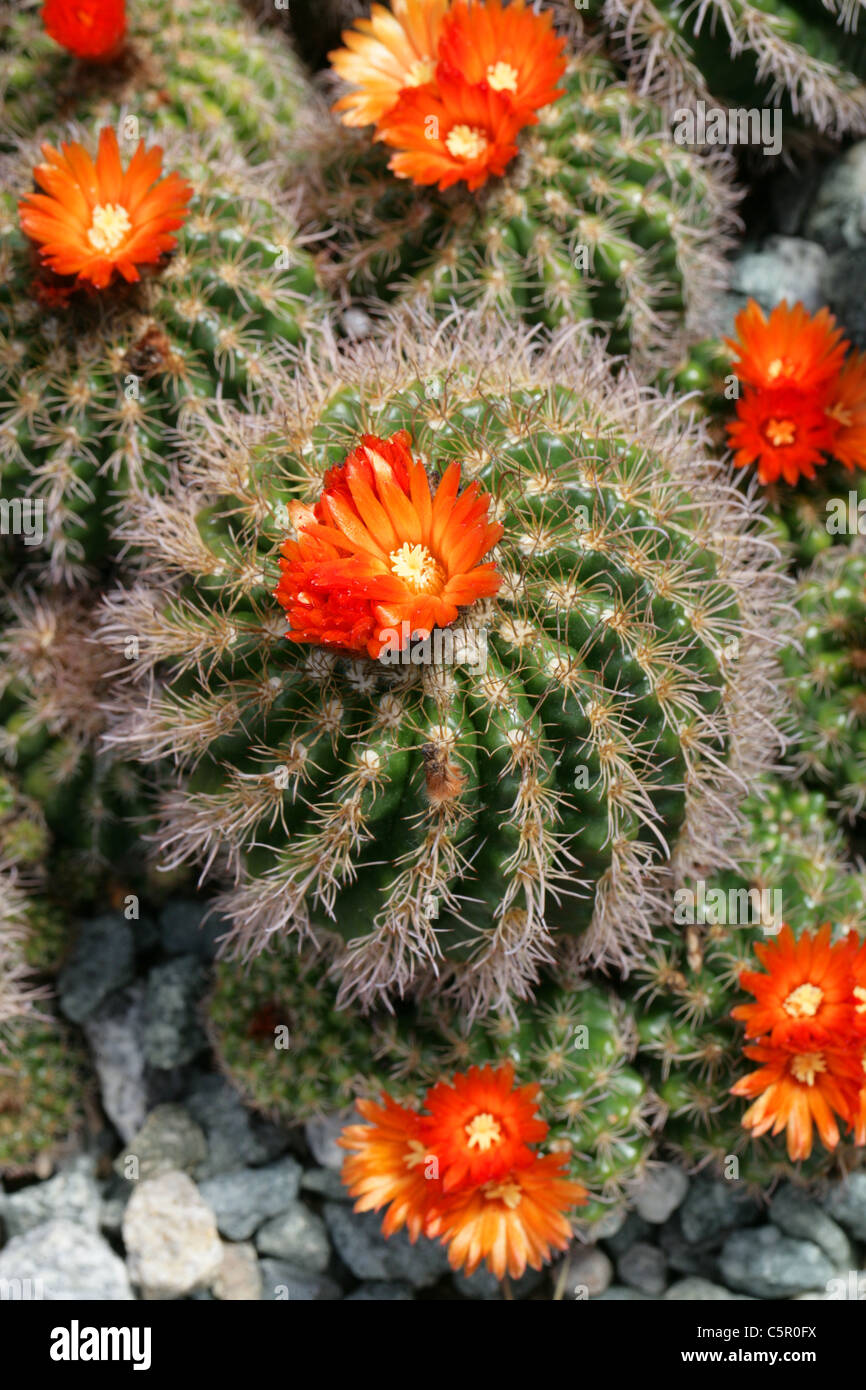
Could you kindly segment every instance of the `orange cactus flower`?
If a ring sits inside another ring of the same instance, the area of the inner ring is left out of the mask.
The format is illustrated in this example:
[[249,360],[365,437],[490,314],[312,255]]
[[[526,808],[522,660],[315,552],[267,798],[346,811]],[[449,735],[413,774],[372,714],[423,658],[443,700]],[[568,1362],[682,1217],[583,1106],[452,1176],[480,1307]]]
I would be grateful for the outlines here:
[[122,48],[126,33],[125,0],[45,0],[42,15],[45,31],[53,40],[80,58],[91,61],[106,61],[116,56]]
[[735,318],[736,338],[724,340],[735,355],[734,370],[741,383],[760,388],[794,387],[808,393],[827,386],[840,371],[849,345],[832,314],[825,307],[811,316],[800,302],[789,308],[786,301],[774,307],[768,318],[753,298]]
[[496,1181],[444,1198],[441,1205],[441,1238],[448,1246],[449,1263],[471,1276],[484,1259],[491,1273],[501,1280],[508,1274],[515,1279],[520,1278],[528,1266],[538,1270],[549,1259],[552,1251],[566,1249],[571,1239],[571,1228],[566,1212],[585,1203],[588,1195],[584,1186],[564,1176],[565,1155],[552,1154],[536,1158],[531,1165],[517,1169]]
[[367,1123],[346,1126],[338,1143],[352,1153],[343,1162],[342,1178],[351,1196],[356,1197],[355,1210],[360,1212],[388,1208],[383,1223],[383,1233],[388,1236],[405,1227],[412,1242],[423,1232],[436,1234],[437,1224],[433,1206],[441,1185],[435,1176],[435,1160],[431,1160],[422,1138],[418,1114],[397,1104],[391,1097],[382,1094],[382,1105],[360,1099],[355,1105]]
[[755,1100],[743,1117],[742,1124],[757,1137],[771,1130],[774,1136],[786,1130],[787,1151],[792,1161],[806,1159],[812,1151],[813,1129],[817,1130],[826,1148],[832,1150],[839,1143],[838,1119],[849,1125],[858,1111],[863,1072],[860,1059],[849,1051],[827,1048],[792,1051],[763,1044],[744,1048],[745,1056],[762,1064],[758,1070],[739,1080],[731,1089],[732,1094]]
[[376,123],[394,107],[402,89],[425,85],[433,79],[437,61],[439,35],[450,0],[392,0],[391,10],[374,3],[369,18],[361,18],[342,35],[345,46],[328,54],[333,70],[355,89],[336,102],[334,108],[344,125],[357,127]]
[[837,426],[833,442],[833,454],[850,472],[857,468],[866,469],[866,353],[854,352],[845,363],[835,381],[827,413]]
[[782,477],[791,486],[801,477],[815,478],[815,468],[826,463],[837,434],[837,423],[826,413],[823,398],[791,387],[764,390],[747,388],[736,404],[736,419],[727,426],[728,442],[734,453],[734,465],[741,468],[757,462],[759,480],[766,485]]
[[139,266],[154,264],[177,244],[172,232],[183,224],[192,189],[176,172],[161,179],[162,151],[158,146],[147,150],[142,140],[124,172],[114,131],[105,127],[100,133],[96,163],[79,143],[62,144],[59,152],[47,143],[41,147],[45,162],[34,169],[34,179],[43,192],[32,193],[19,202],[20,226],[38,247],[42,263],[57,274],[76,277],[77,286],[86,283],[103,290],[118,275],[130,283],[140,280]]
[[443,27],[439,50],[441,59],[472,84],[487,83],[492,89],[509,96],[514,106],[523,112],[525,121],[536,123],[534,112],[549,104],[563,93],[557,85],[565,70],[565,40],[555,35],[550,12],[541,13],[526,7],[523,0],[513,0],[505,6],[498,0],[488,0],[481,4],[458,0],[449,11]]
[[533,1163],[534,1155],[528,1144],[540,1142],[547,1133],[548,1125],[536,1116],[538,1085],[515,1087],[513,1066],[506,1064],[500,1067],[471,1067],[467,1073],[456,1075],[450,1083],[441,1081],[428,1092],[425,1103],[429,1116],[422,1119],[422,1132],[429,1151],[437,1156],[445,1194],[462,1187],[477,1188],[501,1179],[513,1169]]
[[747,1038],[766,1036],[771,1045],[799,1051],[840,1045],[858,1030],[855,996],[854,956],[858,948],[857,939],[852,936],[832,945],[830,925],[823,926],[814,936],[804,930],[797,939],[786,924],[773,942],[755,945],[755,953],[767,973],[743,971],[740,976],[740,985],[755,997],[755,1002],[733,1008],[731,1016],[745,1023]]
[[408,179],[419,185],[438,185],[440,191],[462,181],[472,192],[483,186],[491,176],[500,176],[517,152],[516,136],[527,120],[513,105],[506,93],[492,89],[488,84],[475,85],[467,81],[459,72],[442,63],[437,67],[436,84],[404,91],[393,110],[380,122],[380,138],[397,152],[389,160],[389,168],[399,177]]
[[328,471],[322,496],[315,507],[293,502],[288,509],[298,538],[284,541],[280,559],[281,577],[274,593],[290,619],[287,636],[293,641],[315,643],[378,657],[384,649],[401,650],[413,635],[428,637],[434,627],[447,627],[457,619],[460,609],[497,592],[502,582],[494,564],[478,563],[502,536],[502,525],[488,521],[489,498],[475,481],[459,494],[460,467],[450,463],[433,495],[423,464],[410,454],[410,435],[402,430],[387,440],[368,434],[340,468]]

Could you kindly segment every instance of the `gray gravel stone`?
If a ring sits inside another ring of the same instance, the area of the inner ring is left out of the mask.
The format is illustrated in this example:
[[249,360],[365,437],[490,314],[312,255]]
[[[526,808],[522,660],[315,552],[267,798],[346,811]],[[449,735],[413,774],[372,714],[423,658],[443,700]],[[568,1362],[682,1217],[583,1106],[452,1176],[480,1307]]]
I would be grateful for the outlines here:
[[346,1151],[338,1147],[337,1141],[346,1124],[362,1123],[362,1117],[355,1110],[347,1110],[335,1114],[313,1118],[305,1124],[305,1136],[316,1162],[324,1169],[339,1172],[346,1157]]
[[188,1175],[181,1172],[167,1172],[141,1182],[135,1187],[123,1217],[122,1231],[130,1278],[145,1300],[175,1299],[209,1286],[222,1266],[223,1251],[213,1213]]
[[414,1295],[409,1285],[394,1282],[367,1282],[345,1297],[345,1301],[414,1301]]
[[811,1241],[821,1249],[837,1269],[850,1269],[854,1261],[854,1255],[850,1242],[841,1227],[821,1209],[818,1203],[788,1183],[775,1192],[768,1213],[770,1219],[784,1234],[796,1238]]
[[824,1209],[833,1219],[839,1223],[856,1239],[866,1241],[866,1172],[851,1173],[844,1179],[833,1184],[828,1190],[822,1202]]
[[142,1128],[148,1108],[148,1100],[143,1051],[143,983],[112,997],[83,1027],[99,1080],[103,1108],[123,1141],[128,1142]]
[[324,1209],[325,1220],[333,1243],[342,1260],[358,1279],[381,1281],[405,1280],[417,1289],[433,1285],[449,1268],[446,1250],[440,1243],[422,1237],[413,1245],[404,1229],[386,1239],[381,1232],[381,1215],[373,1212],[357,1213],[339,1203],[326,1203]]
[[208,906],[202,902],[181,900],[169,903],[162,911],[159,919],[160,943],[166,955],[174,957],[189,954],[208,961],[213,960],[217,952],[219,937],[225,934],[228,925],[224,918],[214,913],[208,914]]
[[54,1219],[62,1218],[94,1231],[98,1231],[101,1203],[101,1193],[94,1177],[94,1163],[89,1156],[79,1155],[68,1162],[57,1174],[46,1181],[34,1183],[9,1195],[0,1195],[0,1211],[7,1239],[12,1238]]
[[143,1049],[146,1060],[154,1067],[166,1070],[191,1062],[205,1047],[207,1042],[199,1016],[200,1002],[206,988],[206,971],[200,960],[193,955],[185,955],[155,967],[148,974],[144,1003]]
[[759,1298],[785,1298],[813,1289],[824,1289],[834,1274],[833,1266],[819,1247],[813,1243],[784,1236],[775,1226],[763,1226],[756,1229],[734,1232],[725,1242],[720,1258],[720,1270],[725,1283],[731,1288],[752,1294]]
[[791,306],[800,299],[811,313],[826,303],[826,283],[829,261],[827,250],[816,242],[797,237],[775,235],[766,239],[759,248],[743,251],[732,264],[731,287],[734,292],[757,300],[765,310],[770,310],[785,299]]
[[593,1224],[592,1231],[593,1239],[599,1241],[604,1240],[608,1241],[615,1237],[626,1223],[629,1215],[628,1208],[623,1205],[612,1207]]
[[643,1220],[653,1225],[663,1224],[684,1200],[688,1191],[689,1181],[683,1170],[671,1163],[660,1163],[649,1168],[632,1194],[636,1211]]
[[823,176],[803,225],[804,234],[833,251],[845,248],[861,248],[866,242],[866,141],[860,141],[830,164]]
[[[469,1278],[461,1272],[453,1273],[451,1281],[454,1289],[461,1296],[481,1301],[494,1301],[503,1299],[502,1285],[485,1265],[481,1265]],[[536,1271],[528,1268],[518,1281],[510,1281],[512,1297],[516,1300],[527,1298],[539,1287],[545,1276],[544,1271]]]
[[[589,1297],[596,1297],[607,1289],[613,1281],[614,1268],[612,1262],[598,1245],[574,1245],[563,1261],[560,1261],[553,1269],[551,1277],[555,1287],[562,1283],[564,1300]],[[562,1269],[567,1264],[567,1270]]]
[[719,1285],[699,1277],[687,1277],[671,1285],[664,1294],[664,1301],[752,1301],[748,1295],[735,1293]]
[[717,1237],[709,1237],[706,1241],[699,1244],[692,1244],[686,1241],[682,1234],[680,1215],[677,1211],[662,1227],[658,1228],[657,1240],[667,1257],[669,1267],[678,1273],[689,1276],[696,1276],[711,1282],[718,1281],[718,1261],[717,1254],[713,1249],[716,1243]]
[[76,1023],[82,1023],[93,1016],[109,995],[125,987],[134,978],[134,939],[131,925],[120,913],[111,913],[81,922],[71,952],[58,977],[58,990],[60,1006],[64,1014]]
[[[169,1103],[158,1106],[149,1113],[143,1126],[115,1161],[114,1170],[120,1177],[146,1179],[167,1171],[181,1171],[193,1174],[207,1158],[207,1143],[202,1129],[196,1124],[183,1106]],[[135,1172],[130,1161],[135,1159]]]
[[260,1264],[262,1283],[261,1298],[266,1301],[334,1301],[342,1298],[342,1290],[334,1280],[324,1275],[301,1270],[287,1262],[270,1259],[261,1259]]
[[262,1283],[261,1272],[255,1249],[250,1243],[224,1243],[221,1265],[212,1285],[212,1291],[215,1298],[221,1301],[259,1301],[262,1295]]
[[197,1174],[199,1180],[233,1172],[248,1165],[253,1166],[270,1162],[286,1149],[286,1138],[282,1131],[268,1122],[250,1115],[237,1093],[223,1077],[208,1074],[195,1076],[184,1098],[184,1103],[191,1116],[206,1133],[209,1155]]
[[605,1239],[605,1244],[610,1253],[617,1258],[632,1244],[650,1233],[652,1229],[649,1223],[644,1220],[635,1212],[629,1212],[625,1220],[617,1231],[611,1236]]
[[831,256],[826,279],[826,303],[843,323],[846,333],[858,348],[866,347],[866,299],[864,295],[864,247],[856,250],[839,251]]
[[326,1198],[333,1201],[341,1201],[349,1204],[354,1200],[349,1194],[338,1172],[327,1169],[318,1168],[305,1170],[301,1183],[302,1191],[309,1192]]
[[621,1282],[650,1296],[659,1296],[664,1290],[667,1283],[667,1263],[664,1251],[657,1246],[639,1241],[630,1246],[620,1257],[617,1262],[617,1269]]
[[247,1168],[209,1179],[200,1185],[201,1195],[214,1212],[221,1234],[232,1240],[246,1240],[269,1218],[288,1210],[294,1204],[298,1194],[302,1169],[299,1163],[291,1157],[285,1157],[276,1163],[257,1169]]
[[[42,1224],[9,1241],[0,1252],[0,1281],[30,1281],[30,1297],[53,1301],[130,1301],[133,1296],[124,1264],[102,1237],[91,1229],[63,1219],[57,1219]],[[10,1287],[18,1289],[18,1285],[12,1282]]]
[[324,1221],[300,1202],[294,1202],[289,1208],[266,1222],[257,1231],[255,1239],[256,1248],[261,1254],[285,1260],[299,1268],[320,1274],[327,1268],[330,1258],[330,1246]]
[[99,1225],[101,1230],[112,1235],[120,1235],[124,1213],[133,1189],[132,1184],[119,1179],[112,1179],[103,1195],[100,1207]]
[[611,1285],[607,1290],[590,1301],[651,1301],[649,1296],[633,1288],[622,1285]]
[[713,1239],[720,1240],[725,1231],[753,1224],[760,1215],[760,1204],[737,1183],[719,1179],[698,1178],[693,1180],[680,1212],[681,1230],[686,1241],[697,1244]]

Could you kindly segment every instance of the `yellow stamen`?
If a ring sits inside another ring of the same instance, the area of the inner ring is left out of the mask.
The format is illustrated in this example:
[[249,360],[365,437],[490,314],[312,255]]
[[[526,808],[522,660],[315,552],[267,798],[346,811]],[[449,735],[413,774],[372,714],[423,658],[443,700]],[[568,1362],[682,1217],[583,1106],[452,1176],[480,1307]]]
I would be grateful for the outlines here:
[[500,61],[495,64],[489,65],[487,71],[487,80],[492,89],[498,91],[507,90],[513,92],[517,91],[518,74],[516,69],[504,61]]
[[771,419],[767,423],[765,429],[766,436],[774,447],[781,447],[793,444],[796,439],[796,425],[790,420],[785,419],[781,420]]
[[469,1149],[476,1148],[482,1152],[487,1152],[493,1145],[502,1142],[502,1132],[500,1126],[495,1117],[488,1113],[480,1113],[474,1117],[472,1121],[464,1126],[468,1139],[468,1145]]
[[445,581],[445,574],[442,568],[424,545],[405,542],[400,548],[390,553],[389,558],[392,572],[404,581],[414,593],[439,594]]
[[804,1053],[795,1055],[792,1059],[790,1065],[791,1072],[797,1081],[810,1086],[814,1085],[817,1075],[826,1071],[826,1064],[821,1053]]
[[410,1170],[426,1163],[428,1155],[424,1145],[418,1140],[409,1140],[408,1147],[409,1152],[405,1155],[403,1161],[405,1166]]
[[782,372],[784,368],[783,359],[777,358],[770,362],[767,371],[768,377],[772,380],[776,379]]
[[131,224],[126,208],[115,204],[96,205],[93,210],[91,225],[87,233],[88,241],[95,250],[102,253],[109,253],[116,250],[131,230]]
[[818,987],[809,983],[804,983],[792,992],[783,1003],[783,1008],[793,1018],[813,1017],[818,1011],[824,997],[824,992]]
[[866,987],[856,986],[853,991],[855,999],[859,1001],[855,1010],[858,1014],[866,1013]]
[[488,140],[482,131],[465,124],[458,124],[451,129],[446,138],[445,143],[449,152],[454,158],[468,160],[478,158],[488,146]]
[[486,1200],[501,1200],[509,1209],[514,1210],[522,1203],[522,1191],[518,1184],[511,1180],[507,1179],[499,1183],[492,1182],[485,1185],[482,1189],[482,1194]]
[[425,57],[414,61],[406,73],[404,85],[413,88],[424,85],[433,80],[435,73],[435,64],[431,58]]

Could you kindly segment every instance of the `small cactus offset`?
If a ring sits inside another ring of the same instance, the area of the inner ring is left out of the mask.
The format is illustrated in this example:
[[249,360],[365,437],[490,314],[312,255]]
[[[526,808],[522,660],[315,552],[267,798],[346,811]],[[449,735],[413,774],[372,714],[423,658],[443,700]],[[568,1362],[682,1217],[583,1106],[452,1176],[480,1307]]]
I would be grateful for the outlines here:
[[572,54],[560,84],[563,94],[539,113],[537,122],[520,135],[520,154],[501,176],[474,194],[458,186],[441,193],[396,176],[388,167],[390,152],[369,133],[318,121],[312,134],[307,214],[312,224],[336,229],[323,253],[325,272],[344,296],[417,299],[446,313],[452,305],[487,308],[549,328],[572,321],[594,320],[610,338],[610,350],[656,367],[676,362],[687,337],[705,333],[712,296],[723,284],[722,256],[732,232],[734,195],[724,157],[702,158],[671,142],[660,111],[620,82],[612,65],[595,51]]
[[85,1106],[92,1088],[86,1054],[74,1033],[57,1018],[49,1015],[25,1022],[16,1030],[13,1047],[0,1056],[0,1177],[18,1177],[36,1174],[44,1177],[49,1174],[56,1159],[69,1150],[85,1119]]
[[[527,995],[542,963],[571,941],[585,961],[626,966],[640,955],[673,877],[722,847],[744,791],[775,747],[774,645],[780,575],[762,524],[719,466],[701,457],[702,435],[659,420],[659,403],[567,333],[541,356],[522,338],[472,320],[450,337],[412,320],[395,320],[388,343],[322,358],[253,418],[227,410],[190,439],[180,487],[171,496],[144,500],[123,534],[145,557],[142,582],[106,604],[104,639],[121,654],[131,632],[140,638],[128,715],[110,735],[113,745],[144,761],[170,755],[188,775],[166,799],[160,841],[166,864],[196,861],[236,876],[223,901],[238,952],[255,952],[280,931],[312,934],[339,946],[346,994],[368,1001],[440,978],[481,1012]],[[348,478],[373,467],[391,520],[370,500],[369,520],[392,552],[376,585],[395,598],[370,612],[355,567],[303,577],[318,534],[335,534],[337,547],[368,546],[340,501]],[[462,577],[459,566],[487,549],[502,534],[490,561]],[[341,517],[355,539],[319,529],[324,514]],[[280,599],[290,615],[291,642],[273,593],[282,543]],[[423,516],[443,517],[458,509],[450,532]]]

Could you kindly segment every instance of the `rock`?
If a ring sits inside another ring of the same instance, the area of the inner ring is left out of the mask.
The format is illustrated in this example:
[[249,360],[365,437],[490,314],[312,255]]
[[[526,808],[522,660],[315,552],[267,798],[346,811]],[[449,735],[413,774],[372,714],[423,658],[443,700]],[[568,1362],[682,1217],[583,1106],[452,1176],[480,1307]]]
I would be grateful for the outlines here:
[[354,1200],[348,1192],[339,1174],[329,1169],[318,1168],[305,1170],[301,1183],[301,1189],[334,1201],[341,1201],[350,1203]]
[[753,1230],[738,1231],[728,1237],[721,1252],[720,1269],[725,1283],[732,1288],[766,1299],[789,1297],[812,1289],[825,1289],[834,1272],[833,1266],[819,1247],[813,1243],[784,1236],[775,1226],[763,1226]]
[[154,1067],[166,1070],[191,1062],[206,1046],[207,1042],[199,1017],[199,1006],[206,987],[206,974],[204,966],[194,955],[178,957],[151,970],[148,976],[144,1001],[143,1032],[143,1049],[146,1060]]
[[99,1225],[101,1230],[111,1235],[120,1235],[124,1213],[133,1189],[132,1184],[119,1179],[113,1179],[104,1193],[100,1207]]
[[866,1241],[866,1172],[850,1173],[846,1178],[831,1185],[822,1202],[824,1209],[833,1219],[839,1223],[856,1239]]
[[592,1238],[597,1241],[609,1241],[618,1234],[626,1223],[629,1215],[628,1208],[623,1205],[612,1207],[592,1225]]
[[119,1176],[138,1180],[153,1177],[164,1171],[181,1171],[192,1174],[207,1158],[207,1145],[204,1134],[183,1106],[169,1103],[157,1106],[147,1117],[142,1128],[115,1161],[114,1170]]
[[261,1254],[285,1260],[301,1269],[320,1274],[327,1268],[331,1253],[326,1229],[323,1221],[300,1202],[295,1202],[285,1211],[265,1222],[256,1233],[255,1246]]
[[804,220],[812,205],[820,179],[820,169],[807,167],[799,159],[797,167],[780,172],[771,182],[769,190],[773,224],[777,231],[787,236],[796,236],[802,229]]
[[437,1242],[422,1237],[413,1245],[404,1229],[387,1239],[381,1233],[381,1215],[373,1212],[356,1213],[342,1204],[326,1203],[324,1207],[325,1220],[333,1243],[342,1260],[357,1279],[380,1281],[405,1280],[415,1288],[424,1288],[433,1284],[450,1269],[445,1248]]
[[663,1296],[665,1301],[752,1301],[748,1295],[734,1293],[719,1285],[699,1277],[687,1277],[671,1285]]
[[629,1287],[621,1285],[611,1285],[606,1291],[590,1301],[650,1301],[649,1296]]
[[575,1245],[552,1271],[552,1278],[555,1288],[562,1284],[564,1301],[580,1297],[596,1297],[611,1285],[614,1272],[613,1263],[598,1245]]
[[207,1180],[200,1185],[201,1195],[214,1212],[221,1234],[232,1240],[246,1240],[269,1218],[288,1210],[294,1203],[299,1191],[301,1172],[300,1164],[292,1157],[285,1157],[278,1162],[258,1169],[243,1169]]
[[143,1011],[144,985],[138,984],[120,994],[114,996],[83,1026],[99,1080],[103,1109],[124,1142],[128,1143],[143,1125],[148,1107],[148,1101],[143,1052]]
[[224,918],[215,913],[209,913],[206,903],[191,901],[172,901],[161,912],[159,920],[160,943],[165,954],[171,957],[191,955],[206,961],[214,960],[217,952],[219,938],[226,933],[228,925]]
[[756,300],[767,312],[785,299],[791,306],[800,299],[811,313],[826,303],[826,279],[830,260],[826,249],[816,242],[789,236],[770,236],[759,248],[742,251],[732,265],[731,288],[734,292]]
[[866,348],[866,273],[864,269],[864,251],[862,247],[855,250],[844,250],[833,254],[830,258],[826,279],[826,292],[825,301],[843,325],[847,334],[857,347]]
[[286,1139],[283,1132],[269,1122],[250,1115],[237,1093],[223,1077],[208,1074],[196,1076],[184,1099],[186,1109],[207,1135],[208,1156],[197,1175],[199,1180],[233,1172],[241,1168],[270,1162],[286,1149]]
[[339,1172],[346,1157],[346,1151],[337,1146],[337,1141],[346,1124],[362,1123],[362,1117],[355,1110],[349,1110],[327,1116],[315,1117],[305,1124],[305,1137],[315,1160],[324,1169]]
[[7,1196],[0,1195],[0,1212],[8,1239],[20,1236],[25,1232],[52,1220],[61,1218],[93,1231],[98,1231],[101,1205],[101,1193],[94,1177],[94,1162],[89,1156],[81,1155],[73,1159],[49,1180],[31,1184]]
[[[456,1292],[466,1298],[482,1301],[503,1300],[502,1284],[483,1264],[470,1277],[460,1272],[453,1273],[451,1282]],[[511,1282],[512,1297],[516,1300],[524,1299],[530,1296],[540,1285],[545,1276],[543,1271],[527,1269],[520,1279]]]
[[718,1242],[724,1233],[732,1229],[752,1225],[758,1218],[761,1209],[757,1200],[741,1189],[737,1183],[719,1179],[698,1178],[692,1181],[689,1191],[679,1211],[682,1233],[687,1243],[698,1244],[713,1239]]
[[769,1211],[770,1220],[785,1234],[792,1237],[811,1241],[818,1246],[837,1269],[849,1269],[853,1267],[854,1255],[850,1242],[841,1227],[820,1208],[819,1204],[788,1183],[774,1194]]
[[803,225],[804,234],[832,251],[848,248],[861,248],[866,241],[866,140],[852,146],[826,169]]
[[67,1302],[94,1301],[131,1301],[133,1296],[123,1262],[100,1235],[89,1228],[64,1219],[56,1219],[44,1223],[10,1240],[0,1252],[0,1284],[5,1290],[23,1288],[22,1297]]
[[262,1296],[262,1279],[255,1248],[250,1243],[224,1243],[222,1262],[212,1285],[213,1296],[220,1301],[259,1301]]
[[405,1284],[394,1282],[367,1282],[345,1297],[345,1301],[414,1301],[414,1295],[410,1287]]
[[631,1244],[649,1234],[652,1228],[649,1223],[634,1212],[629,1212],[621,1227],[611,1236],[605,1239],[605,1246],[615,1258],[619,1257]]
[[130,1277],[145,1300],[161,1300],[178,1298],[210,1285],[221,1268],[223,1251],[213,1213],[188,1175],[181,1172],[167,1172],[140,1182],[132,1193],[123,1218],[122,1231]]
[[675,1213],[663,1226],[657,1229],[657,1237],[658,1243],[665,1253],[670,1268],[679,1273],[690,1276],[694,1275],[710,1282],[716,1281],[718,1277],[718,1259],[712,1248],[716,1243],[717,1237],[711,1237],[699,1244],[691,1244],[683,1238],[679,1211]]
[[81,922],[71,952],[58,977],[58,992],[61,1011],[73,1021],[81,1024],[93,1016],[109,995],[127,986],[134,979],[134,940],[131,925],[120,913],[111,913]]
[[654,1225],[663,1224],[682,1203],[688,1191],[689,1179],[682,1169],[671,1163],[659,1163],[647,1169],[632,1195],[636,1212],[644,1221]]
[[621,1282],[650,1296],[659,1296],[664,1290],[667,1283],[667,1262],[664,1252],[659,1247],[639,1240],[632,1245],[618,1258],[617,1269]]
[[299,1269],[287,1262],[264,1258],[260,1263],[262,1286],[261,1299],[269,1301],[334,1301],[342,1298],[342,1290],[336,1282],[326,1276]]

